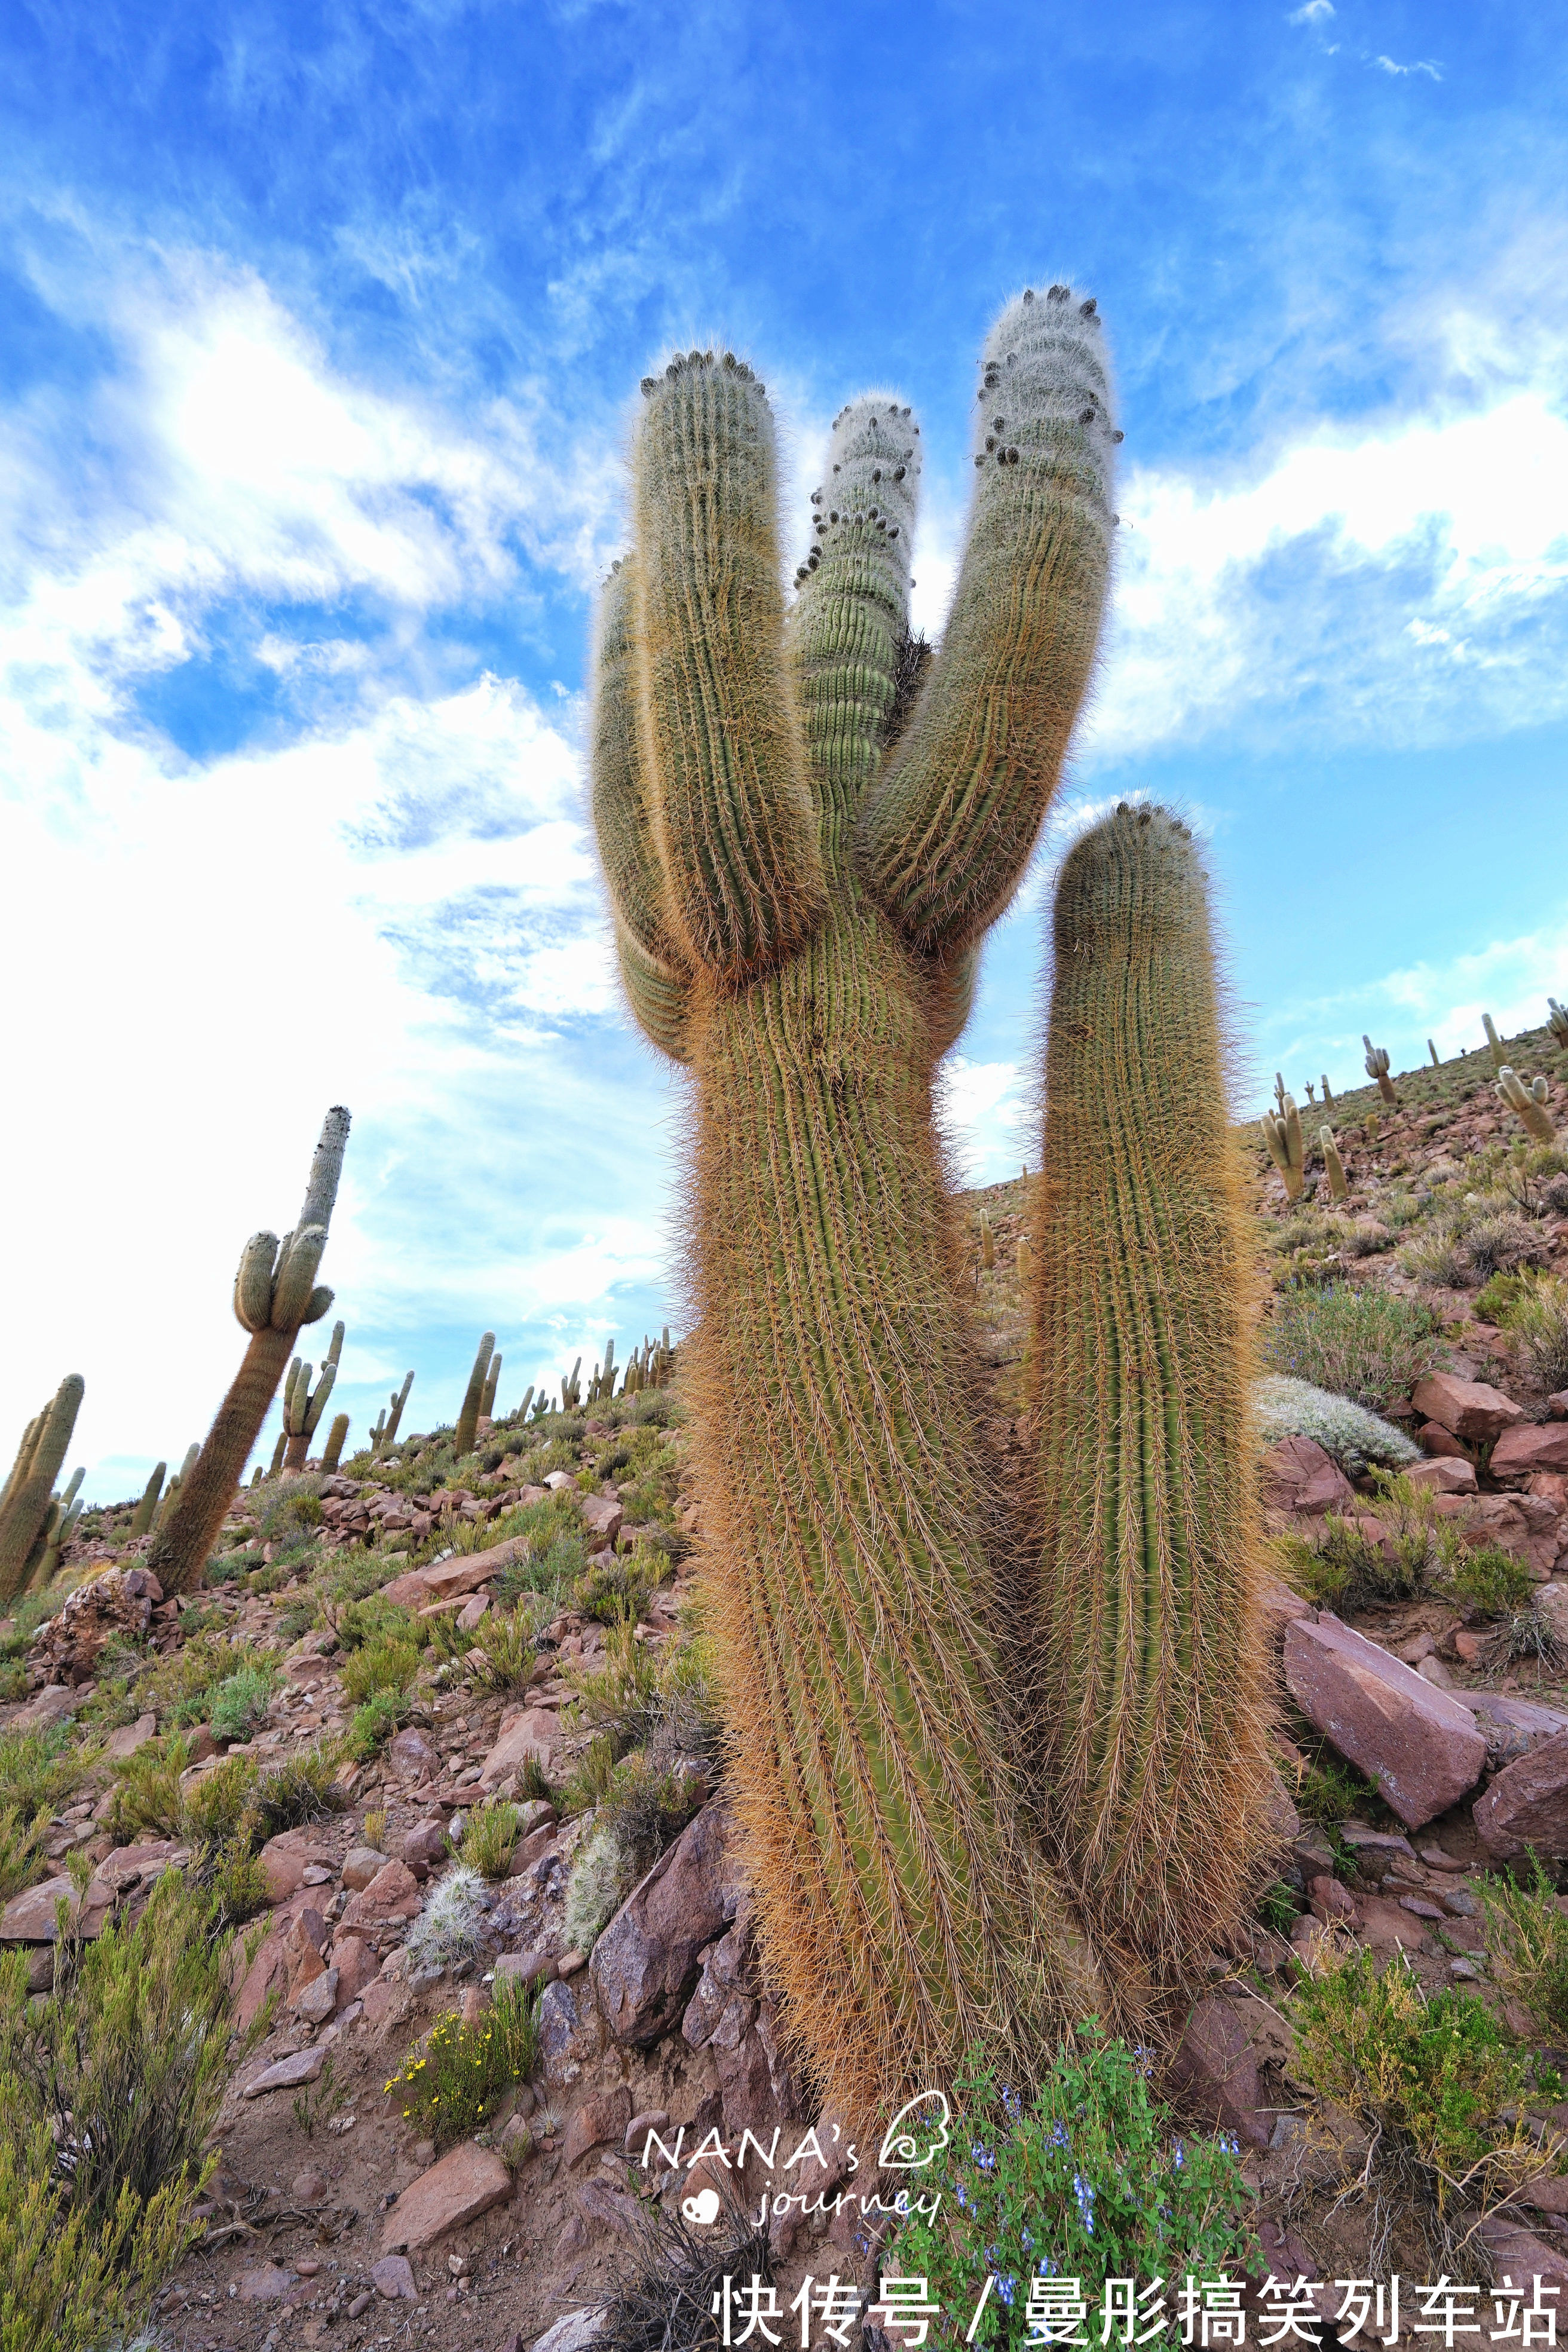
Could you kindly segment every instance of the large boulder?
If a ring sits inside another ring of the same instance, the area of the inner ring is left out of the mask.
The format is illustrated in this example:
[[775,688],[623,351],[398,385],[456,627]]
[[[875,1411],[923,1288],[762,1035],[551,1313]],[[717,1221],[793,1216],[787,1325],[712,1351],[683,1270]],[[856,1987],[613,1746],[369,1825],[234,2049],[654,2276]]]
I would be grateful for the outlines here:
[[552,1763],[560,1737],[559,1717],[552,1711],[540,1707],[525,1707],[503,1717],[497,1740],[482,1762],[479,1786],[489,1791],[520,1771],[531,1759],[547,1771]]
[[382,2231],[382,2252],[391,2253],[416,2252],[432,2244],[448,2231],[473,2221],[511,2195],[512,2178],[500,2152],[470,2142],[461,2143],[404,2190],[387,2214]]
[[1416,1412],[1459,1438],[1488,1444],[1524,1418],[1523,1409],[1494,1387],[1446,1372],[1434,1372],[1416,1384],[1412,1395]]
[[701,1950],[721,1935],[734,1909],[726,1883],[724,1820],[718,1805],[705,1806],[636,1889],[596,1942],[590,1967],[599,2004],[616,2041],[641,2046],[649,2045],[677,2022],[697,1981]]
[[1501,1770],[1472,1810],[1478,1833],[1492,1861],[1512,1860],[1531,1850],[1551,1859],[1568,1859],[1568,1730],[1550,1738]]
[[1343,1511],[1354,1505],[1354,1490],[1332,1457],[1311,1438],[1290,1433],[1268,1447],[1259,1459],[1260,1496],[1266,1507],[1299,1516],[1319,1516],[1332,1511]]
[[1498,1440],[1491,1454],[1489,1467],[1496,1478],[1524,1477],[1540,1471],[1568,1472],[1568,1421],[1553,1419],[1541,1424],[1520,1423],[1506,1430]]
[[112,1635],[131,1644],[145,1641],[153,1608],[164,1597],[157,1579],[144,1567],[108,1570],[73,1591],[58,1612],[43,1626],[28,1650],[28,1665],[35,1683],[78,1687],[92,1678],[100,1653]]
[[1473,1548],[1493,1545],[1517,1558],[1535,1580],[1542,1582],[1551,1576],[1560,1548],[1561,1514],[1552,1499],[1528,1493],[1486,1495],[1465,1502],[1464,1538]]
[[1472,1789],[1486,1763],[1487,1741],[1468,1708],[1326,1612],[1314,1621],[1298,1620],[1287,1628],[1284,1650],[1285,1679],[1291,1696],[1310,1722],[1376,1785],[1386,1801],[1408,1828],[1421,1828]]

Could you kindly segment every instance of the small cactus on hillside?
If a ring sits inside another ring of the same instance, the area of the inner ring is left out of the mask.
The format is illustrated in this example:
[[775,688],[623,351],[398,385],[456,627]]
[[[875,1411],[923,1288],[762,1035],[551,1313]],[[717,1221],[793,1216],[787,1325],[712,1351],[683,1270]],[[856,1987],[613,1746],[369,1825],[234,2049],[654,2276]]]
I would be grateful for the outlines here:
[[498,1351],[492,1358],[485,1383],[480,1410],[480,1417],[493,1419],[496,1400],[503,1358]]
[[268,1473],[268,1479],[277,1477],[282,1470],[287,1446],[287,1431],[279,1431],[277,1442]]
[[472,1451],[490,1360],[495,1348],[495,1333],[487,1330],[481,1336],[456,1425],[454,1439],[455,1452],[459,1457]]
[[1365,1049],[1365,1067],[1368,1075],[1376,1081],[1381,1097],[1388,1104],[1396,1105],[1398,1097],[1389,1074],[1390,1064],[1388,1051],[1384,1048],[1373,1046],[1369,1037],[1363,1034],[1363,1045]]
[[52,1401],[28,1423],[0,1502],[0,1603],[13,1600],[23,1591],[33,1562],[34,1548],[48,1518],[57,1479],[69,1447],[86,1386],[81,1376],[73,1373],[63,1380]]
[[1506,1061],[1506,1051],[1489,1012],[1481,1015],[1494,1072],[1500,1078]]
[[1314,1082],[1310,1080],[1306,1082],[1306,1090],[1309,1105],[1314,1108],[1318,1108],[1316,1097]]
[[335,1473],[340,1464],[343,1446],[351,1423],[351,1416],[346,1412],[339,1412],[331,1423],[322,1461],[322,1470],[328,1474]]
[[1436,1068],[1440,1066],[1440,1058],[1434,1040],[1429,1037],[1427,1042],[1431,1066]]
[[371,1448],[373,1454],[381,1455],[388,1452],[395,1438],[415,1376],[411,1370],[405,1373],[400,1391],[390,1392],[389,1408],[381,1412],[372,1434]]
[[1554,998],[1549,996],[1549,1025],[1552,1035],[1562,1051],[1568,1052],[1568,1010]]
[[1265,1110],[1259,1128],[1268,1150],[1283,1180],[1288,1199],[1294,1202],[1301,1197],[1304,1179],[1304,1143],[1298,1108],[1283,1086],[1282,1079],[1277,1078],[1277,1110]]
[[1547,1080],[1542,1074],[1528,1084],[1506,1065],[1500,1069],[1494,1090],[1515,1112],[1529,1133],[1541,1142],[1554,1143],[1557,1131],[1548,1105],[1549,1098]]
[[1337,1110],[1337,1104],[1330,1087],[1330,1084],[1326,1072],[1321,1076],[1322,1097],[1323,1107],[1331,1113]]
[[1331,1128],[1325,1124],[1320,1129],[1319,1139],[1332,1197],[1335,1201],[1343,1202],[1349,1198],[1349,1188],[1343,1163]]
[[166,1461],[159,1461],[150,1477],[133,1514],[129,1531],[131,1539],[138,1538],[150,1530],[160,1498],[167,1469]]
[[[338,1188],[350,1123],[348,1109],[337,1105],[328,1112],[312,1160],[299,1223],[281,1242],[269,1231],[257,1234],[246,1244],[237,1274],[233,1301],[236,1317],[249,1337],[245,1357],[168,1520],[159,1527],[149,1554],[149,1564],[168,1595],[195,1590],[294,1349],[300,1328],[322,1319],[332,1303],[332,1291],[316,1281]],[[283,1432],[278,1455],[279,1465],[289,1439]]]
[[1034,1278],[1035,1256],[1028,1236],[1023,1234],[1018,1240],[1016,1255],[1016,1278],[1021,1292],[1026,1292]]
[[561,1390],[561,1409],[563,1412],[576,1411],[581,1402],[581,1384],[580,1378],[582,1359],[579,1355],[570,1376],[563,1376]]
[[515,1422],[521,1423],[526,1421],[531,1404],[535,1393],[535,1387],[531,1383],[512,1418]]
[[336,1379],[345,1331],[345,1324],[340,1319],[334,1326],[327,1357],[321,1361],[321,1379],[312,1393],[310,1385],[310,1369],[308,1360],[295,1359],[285,1385],[283,1417],[289,1442],[285,1452],[285,1467],[292,1472],[304,1469],[310,1445]]

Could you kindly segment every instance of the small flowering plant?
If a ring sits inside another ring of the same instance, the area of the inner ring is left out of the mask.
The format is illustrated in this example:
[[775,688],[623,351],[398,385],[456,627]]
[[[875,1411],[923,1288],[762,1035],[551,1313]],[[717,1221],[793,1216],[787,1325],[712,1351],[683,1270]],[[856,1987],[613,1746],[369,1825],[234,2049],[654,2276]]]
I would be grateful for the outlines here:
[[422,2127],[439,2147],[471,2134],[489,2121],[496,2105],[510,2086],[534,2072],[541,2050],[535,2000],[531,1990],[514,1982],[498,1986],[494,2001],[479,2022],[469,2024],[456,2009],[442,2014],[383,2088],[400,2103],[403,2119]]
[[1234,2138],[1184,2135],[1151,2091],[1147,2054],[1104,2036],[1092,2020],[1059,2051],[1047,2074],[1027,2097],[973,2060],[955,2083],[957,2116],[949,2147],[926,2186],[944,2191],[935,2220],[918,2215],[900,2229],[896,2244],[900,2269],[928,2277],[930,2296],[944,2313],[937,2332],[962,2343],[978,2308],[973,2342],[994,2352],[1021,2352],[1027,2340],[1026,2308],[1035,2277],[1076,2278],[1089,2315],[1083,2333],[1098,2347],[1105,2279],[1164,2280],[1172,2313],[1184,2276],[1241,2278],[1256,2259],[1251,2205]]

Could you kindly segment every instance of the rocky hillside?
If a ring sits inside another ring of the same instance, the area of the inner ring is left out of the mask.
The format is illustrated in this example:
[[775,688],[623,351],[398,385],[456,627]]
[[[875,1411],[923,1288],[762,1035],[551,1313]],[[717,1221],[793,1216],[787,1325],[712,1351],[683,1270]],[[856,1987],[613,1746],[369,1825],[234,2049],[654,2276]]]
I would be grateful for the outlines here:
[[[878,2251],[833,2125],[785,2063],[784,2024],[757,1973],[749,1897],[729,1851],[679,1378],[669,1388],[480,1431],[460,1459],[447,1430],[241,1492],[198,1595],[165,1601],[122,1507],[82,1519],[55,1589],[0,1628],[0,1930],[19,2017],[69,2017],[95,1998],[92,1953],[132,1950],[144,2010],[198,1922],[235,1931],[211,2003],[210,2063],[171,2089],[163,2166],[219,2151],[199,2185],[198,2239],[156,2296],[160,2341],[195,2351],[321,2342],[480,2347],[584,2342],[613,2281],[647,2265],[648,2219],[729,2184],[716,2150],[750,2131],[794,2170],[822,2205],[729,2240],[791,2294],[807,2273],[870,2284]],[[1310,1149],[1294,1201],[1253,1129],[1246,1139],[1258,1265],[1259,1440],[1280,1708],[1272,1874],[1257,1913],[1173,2005],[1164,2084],[1193,2126],[1234,2134],[1259,2202],[1259,2274],[1487,2276],[1495,2263],[1568,2281],[1567,2099],[1553,2073],[1568,2037],[1568,1150],[1523,1138],[1480,1054],[1335,1103],[1343,1200]],[[1016,1255],[1033,1210],[1025,1181],[962,1202],[1003,1457],[1026,1462],[1025,1337]],[[1542,1034],[1510,1047],[1533,1073],[1553,1050]],[[738,2187],[755,2199],[771,2177],[753,2157]],[[103,2094],[104,2069],[73,2093],[73,2114]],[[1548,1104],[1568,1129],[1568,1090],[1553,1076]]]

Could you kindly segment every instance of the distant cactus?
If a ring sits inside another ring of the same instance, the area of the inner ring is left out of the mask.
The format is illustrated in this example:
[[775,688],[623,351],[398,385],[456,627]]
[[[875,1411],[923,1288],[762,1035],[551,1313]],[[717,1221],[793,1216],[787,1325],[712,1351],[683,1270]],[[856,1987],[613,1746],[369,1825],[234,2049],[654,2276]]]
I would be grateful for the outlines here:
[[574,1411],[578,1408],[581,1399],[581,1384],[580,1378],[582,1359],[580,1355],[575,1362],[571,1375],[563,1377],[561,1391],[561,1409],[563,1412]]
[[63,1551],[71,1539],[84,1507],[76,1498],[86,1472],[79,1467],[62,1494],[52,1499],[43,1529],[37,1538],[29,1561],[29,1582],[31,1591],[45,1591],[59,1570]]
[[1494,1073],[1500,1076],[1506,1061],[1506,1051],[1489,1013],[1483,1013],[1482,1020],[1489,1049]]
[[461,1457],[473,1450],[489,1362],[495,1348],[495,1333],[487,1330],[481,1336],[455,1429],[454,1446],[457,1454]]
[[374,1455],[380,1456],[388,1454],[395,1438],[415,1376],[411,1369],[405,1374],[400,1390],[389,1394],[389,1410],[383,1411],[372,1433],[371,1449]]
[[1506,1064],[1500,1071],[1494,1090],[1515,1112],[1529,1133],[1542,1142],[1553,1143],[1556,1139],[1556,1129],[1548,1105],[1548,1087],[1544,1075],[1539,1076],[1529,1086]]
[[1304,1147],[1299,1111],[1280,1078],[1277,1077],[1277,1110],[1265,1110],[1259,1128],[1268,1150],[1283,1180],[1288,1199],[1293,1201],[1301,1198],[1304,1178]]
[[160,1460],[152,1474],[133,1514],[129,1531],[131,1539],[138,1538],[149,1531],[157,1507],[167,1470],[167,1463]]
[[1337,1111],[1337,1105],[1331,1090],[1329,1080],[1325,1072],[1321,1077],[1323,1108],[1332,1112]]
[[287,1445],[287,1432],[280,1430],[268,1473],[269,1478],[278,1477],[283,1467]]
[[1306,1092],[1309,1104],[1314,1108],[1318,1108],[1315,1091],[1314,1082],[1308,1080],[1306,1084]]
[[503,1357],[498,1352],[492,1357],[484,1389],[480,1410],[480,1417],[493,1419],[497,1394]]
[[1396,1105],[1398,1097],[1389,1075],[1389,1055],[1386,1049],[1373,1046],[1369,1037],[1363,1034],[1363,1045],[1365,1049],[1365,1067],[1368,1075],[1376,1080],[1383,1100],[1391,1105]]
[[35,1546],[47,1520],[57,1479],[69,1446],[85,1390],[84,1379],[74,1373],[63,1380],[54,1398],[28,1426],[0,1504],[0,1603],[16,1598],[25,1587]]
[[1035,1265],[1035,1257],[1027,1234],[1019,1236],[1016,1255],[1016,1279],[1021,1291],[1026,1292],[1033,1280]]
[[1368,1110],[1363,1116],[1363,1126],[1365,1139],[1369,1145],[1375,1143],[1380,1132],[1380,1122],[1379,1116],[1375,1111]]
[[[332,1292],[315,1282],[338,1190],[351,1114],[340,1105],[329,1110],[314,1153],[299,1223],[280,1243],[270,1232],[253,1235],[242,1253],[233,1294],[236,1318],[250,1337],[242,1364],[221,1406],[190,1476],[184,1481],[176,1510],[154,1537],[148,1562],[167,1594],[187,1592],[199,1585],[206,1562],[303,1326],[321,1320],[332,1304]],[[278,1456],[279,1466],[289,1436],[282,1433]]]
[[980,1211],[979,1223],[980,1259],[983,1268],[992,1269],[995,1263],[995,1248],[994,1236],[988,1213],[984,1208]]
[[344,1412],[333,1417],[321,1463],[323,1473],[331,1474],[337,1471],[341,1460],[343,1444],[351,1423],[351,1416]]
[[1548,997],[1550,1032],[1560,1048],[1568,1053],[1568,1011],[1555,998]]
[[250,1482],[252,1488],[258,1487],[262,1483],[266,1474],[261,1465],[258,1464],[255,1468]]
[[615,1391],[615,1344],[613,1339],[606,1345],[605,1360],[602,1368],[596,1363],[588,1389],[587,1402],[591,1405],[613,1398]]
[[531,1384],[515,1413],[512,1417],[514,1421],[521,1423],[526,1421],[531,1402],[535,1393],[534,1385]]
[[1343,1202],[1349,1198],[1349,1188],[1343,1163],[1331,1128],[1325,1124],[1320,1129],[1319,1139],[1332,1197],[1336,1202]]
[[1440,1058],[1436,1048],[1434,1040],[1428,1037],[1428,1049],[1431,1064],[1434,1068],[1440,1067]]
[[321,1363],[321,1378],[314,1391],[310,1391],[309,1360],[296,1359],[284,1391],[284,1427],[289,1439],[285,1455],[285,1468],[293,1472],[304,1469],[310,1444],[321,1419],[323,1409],[336,1379],[346,1325],[340,1319],[334,1326],[327,1356]]

